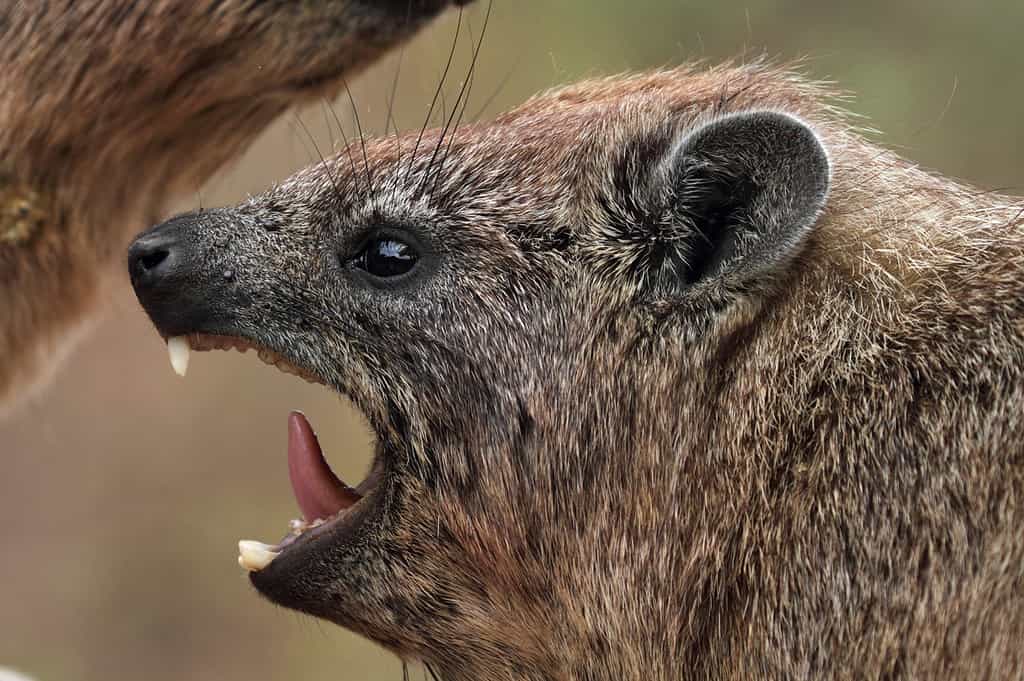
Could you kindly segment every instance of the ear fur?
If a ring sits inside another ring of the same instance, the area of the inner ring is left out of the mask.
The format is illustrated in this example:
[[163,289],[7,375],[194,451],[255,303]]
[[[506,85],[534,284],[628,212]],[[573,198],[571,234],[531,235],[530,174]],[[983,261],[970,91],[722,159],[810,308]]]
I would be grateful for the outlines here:
[[690,132],[671,146],[655,176],[666,185],[668,215],[661,219],[670,223],[675,238],[657,245],[657,250],[649,260],[648,285],[662,295],[688,290],[696,285],[709,283],[731,288],[759,288],[776,273],[785,268],[817,220],[827,198],[830,179],[830,163],[818,136],[803,122],[791,116],[768,110],[727,115]]

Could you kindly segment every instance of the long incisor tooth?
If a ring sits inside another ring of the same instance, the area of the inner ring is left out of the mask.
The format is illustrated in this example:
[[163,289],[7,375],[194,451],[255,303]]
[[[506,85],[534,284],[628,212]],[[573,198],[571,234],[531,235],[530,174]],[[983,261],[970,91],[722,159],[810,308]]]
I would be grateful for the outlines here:
[[168,338],[167,347],[169,354],[170,362],[174,371],[180,376],[184,377],[187,371],[190,355],[190,345],[187,337],[182,336]]
[[262,570],[280,554],[278,552],[273,551],[271,546],[262,543],[257,541],[243,540],[238,543],[239,553],[238,564],[249,572]]

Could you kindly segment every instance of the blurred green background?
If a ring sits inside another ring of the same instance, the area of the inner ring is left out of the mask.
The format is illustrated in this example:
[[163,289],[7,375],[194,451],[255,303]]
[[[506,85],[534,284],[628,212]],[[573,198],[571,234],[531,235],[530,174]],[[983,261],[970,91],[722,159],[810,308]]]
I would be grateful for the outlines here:
[[[335,468],[350,482],[358,481],[369,461],[369,433],[349,407],[318,388],[273,371],[249,355],[214,353],[196,355],[187,381],[173,376],[164,350],[124,282],[108,305],[110,312],[53,385],[0,429],[0,662],[53,681],[129,679],[164,680],[304,679],[333,681],[401,678],[401,666],[395,657],[339,629],[269,605],[258,598],[235,563],[237,538],[279,539],[295,515],[285,463],[286,413],[296,407],[309,413]],[[1019,159],[1024,102],[1020,32],[1024,24],[1024,4],[1018,0],[883,2],[744,2],[564,0],[556,2],[495,0],[468,111],[488,115],[514,105],[540,89],[594,75],[738,56],[807,57],[805,71],[817,78],[833,79],[855,96],[848,106],[882,132],[878,140],[928,167],[988,188],[1020,193],[1024,167]],[[269,130],[243,159],[178,208],[234,202],[314,160],[314,150],[291,115]],[[406,50],[396,104],[398,123],[406,129],[420,125],[455,32],[452,13],[421,34]],[[396,54],[359,78],[353,91],[364,127],[381,132]],[[332,145],[322,106],[301,113],[321,150]],[[449,106],[468,65],[469,30],[465,32],[447,88]],[[479,36],[485,7],[469,9],[464,26]],[[347,98],[334,105],[343,122],[352,122]]]

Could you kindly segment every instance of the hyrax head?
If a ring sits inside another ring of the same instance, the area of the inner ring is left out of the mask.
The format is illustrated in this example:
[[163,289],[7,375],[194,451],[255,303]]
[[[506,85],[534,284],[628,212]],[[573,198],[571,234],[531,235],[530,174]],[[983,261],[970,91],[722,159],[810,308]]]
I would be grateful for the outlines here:
[[[130,249],[129,266],[136,293],[160,332],[178,348],[256,347],[264,359],[344,394],[365,414],[377,437],[375,461],[366,482],[351,490],[331,475],[305,419],[292,416],[289,455],[294,489],[305,518],[279,546],[245,545],[242,557],[257,590],[277,603],[334,621],[459,678],[559,676],[583,669],[652,664],[650,647],[636,644],[684,613],[679,575],[693,549],[698,481],[687,468],[706,448],[710,384],[730,393],[723,348],[789,277],[826,200],[831,169],[819,138],[799,116],[812,113],[756,74],[724,72],[711,79],[680,71],[642,78],[592,83],[537,98],[493,122],[357,145],[239,206],[179,216],[142,234]],[[676,626],[663,640],[686,635]]]

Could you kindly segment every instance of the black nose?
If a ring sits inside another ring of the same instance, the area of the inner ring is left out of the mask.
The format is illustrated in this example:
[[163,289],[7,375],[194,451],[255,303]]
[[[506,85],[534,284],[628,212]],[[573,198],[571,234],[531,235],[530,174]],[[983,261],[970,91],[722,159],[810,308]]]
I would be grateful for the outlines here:
[[130,278],[138,300],[159,330],[166,336],[202,331],[210,322],[218,305],[224,302],[225,286],[209,275],[210,256],[203,236],[208,226],[199,215],[189,214],[174,218],[150,229],[137,237],[128,252],[128,266]]
[[128,256],[129,272],[132,284],[137,293],[141,294],[146,290],[160,286],[162,282],[173,276],[181,260],[181,250],[174,235],[159,231],[155,233],[147,233],[136,240],[129,249]]

